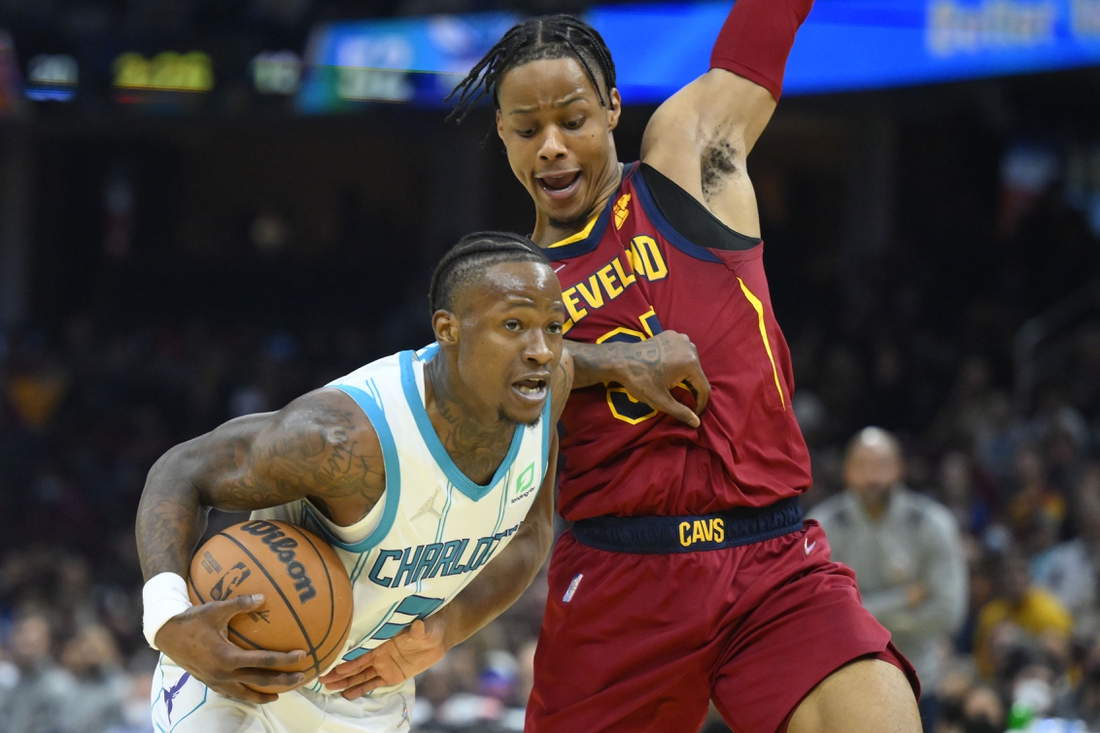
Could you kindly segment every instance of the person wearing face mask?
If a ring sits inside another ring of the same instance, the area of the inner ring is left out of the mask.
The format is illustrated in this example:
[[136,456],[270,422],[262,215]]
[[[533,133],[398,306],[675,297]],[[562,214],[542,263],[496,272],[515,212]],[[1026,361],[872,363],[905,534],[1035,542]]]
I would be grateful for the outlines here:
[[808,516],[819,521],[829,539],[833,560],[853,568],[864,606],[892,635],[892,640],[916,668],[925,690],[919,705],[925,731],[932,731],[937,714],[936,690],[943,672],[945,640],[962,624],[966,610],[967,572],[958,526],[951,512],[938,502],[904,485],[904,463],[899,443],[892,433],[870,426],[856,435],[847,448],[843,472],[846,490],[820,504]]

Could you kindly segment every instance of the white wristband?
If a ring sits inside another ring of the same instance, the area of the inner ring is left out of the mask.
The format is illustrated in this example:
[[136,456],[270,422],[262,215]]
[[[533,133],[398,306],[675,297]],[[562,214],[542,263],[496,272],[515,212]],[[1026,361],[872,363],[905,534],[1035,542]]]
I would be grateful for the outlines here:
[[156,634],[167,621],[190,608],[192,604],[189,597],[186,582],[180,575],[169,572],[162,572],[149,580],[143,587],[143,631],[149,645],[154,649],[160,650],[155,643]]

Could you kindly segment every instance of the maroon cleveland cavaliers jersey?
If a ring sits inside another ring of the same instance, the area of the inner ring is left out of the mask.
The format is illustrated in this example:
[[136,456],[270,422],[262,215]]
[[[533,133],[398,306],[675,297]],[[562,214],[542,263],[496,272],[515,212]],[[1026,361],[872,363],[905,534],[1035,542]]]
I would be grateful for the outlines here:
[[[676,232],[661,214],[635,164],[626,168],[623,182],[602,213],[585,230],[546,249],[561,283],[567,311],[566,338],[589,343],[644,340],[666,329],[684,333],[693,341],[713,391],[697,430],[632,398],[620,385],[601,385],[573,391],[562,418],[561,451],[565,459],[560,475],[559,511],[568,521],[597,516],[670,516],[703,514],[740,506],[762,507],[803,492],[811,483],[808,451],[790,405],[794,386],[788,348],[774,316],[762,261],[763,243],[746,250],[720,250],[697,246]],[[685,404],[694,405],[690,391],[678,387],[674,392]]]

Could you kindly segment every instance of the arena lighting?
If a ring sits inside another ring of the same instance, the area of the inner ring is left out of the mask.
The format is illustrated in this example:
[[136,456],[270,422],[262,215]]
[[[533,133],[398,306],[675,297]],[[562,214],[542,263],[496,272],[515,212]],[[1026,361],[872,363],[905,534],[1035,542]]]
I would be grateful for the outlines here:
[[41,54],[33,57],[28,61],[25,94],[29,99],[36,101],[56,101],[65,102],[70,101],[75,97],[78,80],[78,64],[71,55],[53,55]]
[[277,52],[265,51],[258,54],[251,60],[250,69],[255,89],[261,94],[290,95],[297,93],[301,76],[302,60],[295,52],[286,50]]
[[[785,76],[784,94],[808,94],[895,87],[1100,65],[1100,0],[817,0],[792,52]],[[372,99],[370,83],[389,85],[390,93],[377,98],[439,105],[452,80],[460,78],[520,16],[511,12],[336,22],[315,27],[306,53],[307,75],[297,102],[303,111],[330,111],[351,97],[340,94],[341,84],[367,93],[354,98]],[[620,91],[629,102],[661,102],[708,67],[709,51],[729,8],[729,0],[710,0],[706,2],[595,6],[582,17],[600,31],[615,56]],[[638,38],[654,39],[653,43],[637,43]]]
[[207,92],[213,88],[214,78],[211,59],[206,53],[194,51],[189,53],[161,52],[150,60],[137,53],[123,53],[115,59],[112,67],[114,74],[114,86],[119,89],[161,91],[193,93]]

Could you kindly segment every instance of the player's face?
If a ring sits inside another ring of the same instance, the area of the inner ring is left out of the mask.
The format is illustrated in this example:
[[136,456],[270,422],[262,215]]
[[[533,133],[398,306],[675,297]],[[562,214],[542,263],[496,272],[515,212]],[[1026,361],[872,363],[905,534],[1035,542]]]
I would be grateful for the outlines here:
[[902,467],[900,458],[892,451],[864,445],[855,447],[844,468],[844,478],[849,488],[871,504],[881,504],[886,501],[891,489],[902,477]]
[[489,268],[481,281],[467,296],[460,320],[458,363],[461,380],[486,413],[515,423],[532,424],[539,419],[548,396],[552,374],[562,355],[565,314],[559,282],[548,265],[529,262],[501,263]]
[[612,90],[609,106],[601,105],[596,90],[581,64],[573,57],[532,61],[509,70],[499,84],[497,121],[498,133],[505,145],[512,170],[531,195],[540,214],[556,226],[578,226],[592,216],[617,184],[619,172],[612,137],[621,107],[617,90]]

